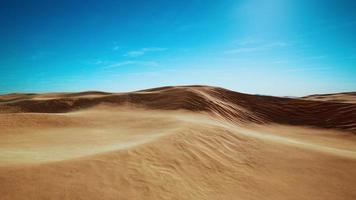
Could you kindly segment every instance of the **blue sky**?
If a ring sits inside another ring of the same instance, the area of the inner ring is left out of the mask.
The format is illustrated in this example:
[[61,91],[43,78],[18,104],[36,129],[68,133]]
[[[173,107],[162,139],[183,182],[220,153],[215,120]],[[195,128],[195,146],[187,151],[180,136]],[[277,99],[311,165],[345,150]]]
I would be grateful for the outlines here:
[[0,3],[0,93],[23,92],[40,92],[98,90],[121,92],[168,85],[202,84],[223,87],[242,92],[286,96],[298,96],[316,93],[326,93],[348,91],[356,91],[356,1],[338,0],[215,0],[154,0],[150,1],[140,0],[106,0],[100,1],[86,0],[3,0]]

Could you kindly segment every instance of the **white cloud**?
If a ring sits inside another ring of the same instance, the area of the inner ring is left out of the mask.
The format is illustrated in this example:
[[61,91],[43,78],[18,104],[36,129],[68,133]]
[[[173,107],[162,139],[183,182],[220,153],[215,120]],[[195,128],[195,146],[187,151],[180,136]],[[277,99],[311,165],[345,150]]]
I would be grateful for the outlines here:
[[124,56],[135,57],[137,57],[145,54],[145,52],[143,51],[129,51],[131,52],[127,52]]
[[113,49],[113,51],[118,51],[120,48],[120,46],[114,46]]
[[240,47],[233,49],[225,51],[225,54],[229,54],[246,53],[253,52],[264,51],[276,48],[284,47],[288,45],[287,43],[283,42],[276,42],[272,43],[263,44],[253,45],[255,46],[250,45],[246,47],[247,44],[256,44],[254,43],[246,43],[240,44]]
[[123,55],[125,56],[132,57],[136,57],[141,56],[148,52],[155,52],[164,51],[168,50],[165,48],[155,47],[152,47],[148,48],[143,48],[138,50],[130,51]]
[[129,65],[138,65],[147,66],[156,67],[160,65],[157,62],[153,61],[142,61],[126,60],[128,61],[117,62],[106,66],[105,68],[113,68]]

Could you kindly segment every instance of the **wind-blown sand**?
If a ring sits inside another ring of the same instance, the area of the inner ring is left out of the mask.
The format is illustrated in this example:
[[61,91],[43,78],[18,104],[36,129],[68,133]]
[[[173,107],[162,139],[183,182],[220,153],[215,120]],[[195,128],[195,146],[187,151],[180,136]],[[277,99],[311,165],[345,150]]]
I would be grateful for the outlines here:
[[332,94],[328,97],[285,98],[243,94],[220,88],[204,86],[186,86],[184,87],[165,87],[127,93],[84,92],[78,93],[28,94],[12,94],[0,96],[0,199],[220,199],[356,199],[356,112],[355,95],[351,93],[337,94],[337,101]]

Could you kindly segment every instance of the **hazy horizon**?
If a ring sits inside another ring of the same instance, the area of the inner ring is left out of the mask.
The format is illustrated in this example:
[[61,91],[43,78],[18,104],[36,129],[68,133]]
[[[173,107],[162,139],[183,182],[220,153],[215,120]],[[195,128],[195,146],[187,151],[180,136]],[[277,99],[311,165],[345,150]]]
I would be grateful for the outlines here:
[[274,0],[260,1],[254,0],[196,1],[126,1],[122,0],[90,1],[47,1],[43,0],[15,1],[6,0],[0,2],[0,23],[2,30],[0,41],[0,94],[20,92],[74,92],[92,90],[114,92],[125,92],[156,87],[178,85],[206,85],[222,87],[243,93],[284,96],[302,96],[319,93],[332,93],[356,91],[356,1],[288,0]]

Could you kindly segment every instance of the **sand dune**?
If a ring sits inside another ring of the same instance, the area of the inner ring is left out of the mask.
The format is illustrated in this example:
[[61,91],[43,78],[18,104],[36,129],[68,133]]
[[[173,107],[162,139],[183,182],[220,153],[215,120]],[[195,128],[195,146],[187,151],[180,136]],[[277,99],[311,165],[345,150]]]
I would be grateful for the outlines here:
[[[202,86],[182,86],[157,88],[127,93],[84,92],[77,93],[25,94],[12,94],[0,96],[0,189],[1,199],[334,199],[356,199],[356,105],[352,99],[353,95],[345,94],[344,101],[325,99],[321,100],[308,97],[300,99],[252,95],[234,92],[221,88]],[[343,94],[338,94],[340,100]]]
[[345,103],[356,103],[356,92],[347,92],[349,93],[344,93],[326,94],[321,94],[311,95],[303,97],[303,99],[313,100],[320,101],[340,102]]

